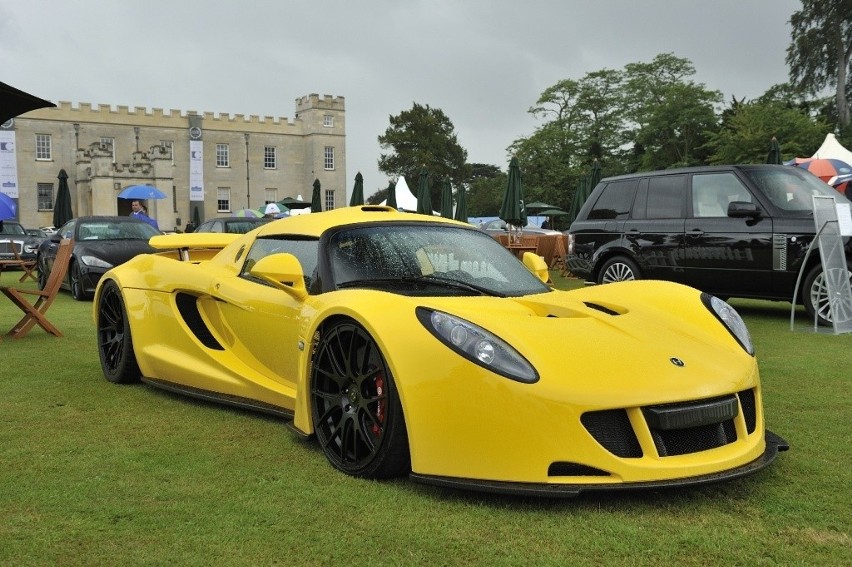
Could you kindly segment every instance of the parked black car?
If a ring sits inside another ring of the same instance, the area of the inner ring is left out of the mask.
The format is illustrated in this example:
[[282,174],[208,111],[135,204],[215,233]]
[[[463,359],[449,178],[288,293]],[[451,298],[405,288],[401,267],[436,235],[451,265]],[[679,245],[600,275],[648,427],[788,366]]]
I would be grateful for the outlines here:
[[[600,283],[643,278],[676,281],[722,297],[742,297],[792,301],[795,287],[808,248],[816,233],[812,208],[814,195],[833,196],[839,204],[850,202],[844,196],[811,174],[799,168],[779,165],[737,165],[677,169],[606,178],[597,185],[569,229],[567,262],[572,273],[593,283]],[[823,325],[831,321],[818,250],[810,253],[798,297],[811,317],[817,312]],[[852,277],[852,239],[845,238],[845,253]]]
[[15,251],[19,255],[21,259],[28,260],[35,259],[39,240],[35,237],[29,235],[27,231],[19,222],[12,220],[0,221],[0,259],[5,260],[10,260],[15,258]]
[[132,217],[89,216],[73,219],[64,225],[53,235],[42,243],[38,250],[39,286],[43,289],[57,252],[59,243],[62,239],[69,238],[74,240],[72,255],[65,280],[61,286],[70,291],[75,300],[88,299],[92,297],[98,281],[105,272],[114,266],[124,263],[138,254],[156,252],[148,244],[149,238],[163,233],[147,223]]
[[271,220],[267,218],[241,217],[220,217],[205,221],[198,226],[193,232],[233,233],[244,234]]

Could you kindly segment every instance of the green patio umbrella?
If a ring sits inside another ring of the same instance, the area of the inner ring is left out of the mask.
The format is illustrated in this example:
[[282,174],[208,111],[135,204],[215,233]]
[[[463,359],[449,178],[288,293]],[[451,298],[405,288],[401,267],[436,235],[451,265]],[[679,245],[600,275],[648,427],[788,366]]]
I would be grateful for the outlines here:
[[310,207],[312,213],[317,212],[322,212],[321,184],[319,180],[315,179],[313,183],[313,190],[311,202]]
[[389,180],[387,191],[386,205],[394,208],[398,208],[396,197],[396,184],[393,180]]
[[427,169],[422,168],[419,176],[417,200],[417,213],[422,214],[431,215],[433,214],[431,194],[431,190],[429,180],[429,175]]
[[451,183],[449,179],[445,179],[442,184],[441,214],[443,218],[453,219],[453,201]]
[[576,218],[582,206],[590,193],[589,186],[589,179],[585,176],[581,176],[579,180],[578,187],[574,195],[568,213],[568,224],[572,223]]
[[285,198],[277,202],[276,203],[281,210],[299,209],[311,207],[311,202],[307,202],[299,198],[289,197],[285,197]]
[[766,162],[767,164],[771,164],[782,165],[781,150],[780,144],[775,136],[773,136],[770,143],[770,150],[769,150]]
[[522,227],[527,224],[527,213],[524,204],[524,197],[522,181],[522,177],[517,158],[513,156],[509,164],[507,185],[499,212],[499,218],[511,225]]
[[357,206],[364,205],[363,182],[363,178],[362,173],[358,172],[355,178],[355,183],[349,204],[351,206]]
[[542,202],[537,201],[532,203],[526,204],[526,209],[528,213],[532,213],[541,214],[536,211],[549,209],[553,209],[558,208],[554,205],[549,204]]
[[194,206],[193,208],[192,221],[195,227],[199,226],[201,222],[200,217],[199,207],[198,206]]
[[64,169],[60,169],[58,176],[59,182],[56,200],[53,211],[53,223],[54,227],[58,228],[64,225],[65,223],[73,218],[70,190],[67,182],[68,176]]
[[456,199],[456,207],[454,219],[464,222],[468,222],[468,211],[466,201],[466,193],[463,185],[458,188]]
[[588,188],[589,192],[595,188],[601,179],[601,172],[600,163],[596,157],[593,162],[589,181]]

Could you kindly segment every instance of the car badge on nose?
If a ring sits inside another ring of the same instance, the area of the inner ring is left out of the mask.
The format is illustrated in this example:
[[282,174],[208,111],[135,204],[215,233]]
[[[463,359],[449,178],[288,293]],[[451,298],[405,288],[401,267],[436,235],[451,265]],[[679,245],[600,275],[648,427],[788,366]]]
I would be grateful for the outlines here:
[[678,367],[683,367],[685,366],[685,362],[680,359],[676,357],[672,357],[669,359],[671,363]]

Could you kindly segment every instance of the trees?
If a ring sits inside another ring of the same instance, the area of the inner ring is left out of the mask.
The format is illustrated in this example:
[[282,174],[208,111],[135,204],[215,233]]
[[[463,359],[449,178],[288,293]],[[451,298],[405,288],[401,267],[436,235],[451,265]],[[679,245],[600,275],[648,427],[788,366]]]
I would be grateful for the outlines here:
[[675,166],[699,165],[705,163],[708,156],[702,148],[707,140],[709,133],[715,130],[717,122],[715,106],[723,100],[720,92],[706,89],[703,84],[697,84],[687,79],[696,73],[694,67],[688,59],[679,58],[670,53],[657,55],[651,63],[632,63],[625,66],[625,97],[627,119],[634,125],[629,139],[640,152],[634,152],[635,168],[647,170],[663,169]]
[[850,59],[852,55],[852,0],[802,0],[802,9],[793,13],[790,19],[792,28],[791,43],[788,47],[786,61],[789,66],[791,82],[814,94],[827,86],[836,87],[835,98],[839,125],[845,129],[850,123],[849,93],[850,85]]
[[452,123],[442,110],[414,103],[410,110],[402,111],[398,116],[390,116],[390,125],[378,139],[382,150],[391,150],[386,153],[382,153],[378,161],[379,170],[391,177],[404,176],[411,187],[415,188],[420,170],[424,167],[429,171],[432,187],[432,198],[435,203],[440,202],[440,183],[445,179],[450,179],[455,187],[469,179],[469,167],[466,163],[468,153],[459,143]]

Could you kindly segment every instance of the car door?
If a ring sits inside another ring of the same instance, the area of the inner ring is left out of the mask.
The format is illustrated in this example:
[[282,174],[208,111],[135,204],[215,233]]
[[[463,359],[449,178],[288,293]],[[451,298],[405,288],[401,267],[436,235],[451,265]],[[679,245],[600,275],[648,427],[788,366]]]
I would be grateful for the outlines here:
[[684,215],[687,180],[687,176],[683,174],[673,174],[647,177],[641,181],[631,217],[624,225],[624,238],[633,254],[643,278],[681,282],[684,278],[681,256],[683,243]]
[[312,274],[316,266],[317,239],[302,239],[258,238],[248,252],[238,276],[223,276],[213,283],[212,295],[218,299],[218,307],[222,321],[232,336],[231,345],[236,356],[280,386],[295,389],[301,367],[305,365],[305,357],[309,355],[309,339],[300,335],[302,331],[304,299],[298,299],[288,293],[252,276],[250,272],[252,266],[261,258],[271,254],[285,252],[295,254],[308,274]]
[[758,216],[736,217],[727,215],[729,204],[733,202],[750,203],[760,207],[748,188],[733,171],[696,173],[691,176],[691,185],[689,213],[685,223],[684,253],[682,263],[686,273],[685,283],[706,291],[722,295],[751,294],[770,289],[772,273],[772,219],[764,214]]

